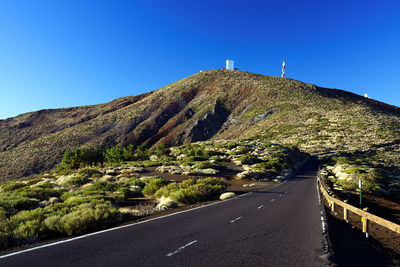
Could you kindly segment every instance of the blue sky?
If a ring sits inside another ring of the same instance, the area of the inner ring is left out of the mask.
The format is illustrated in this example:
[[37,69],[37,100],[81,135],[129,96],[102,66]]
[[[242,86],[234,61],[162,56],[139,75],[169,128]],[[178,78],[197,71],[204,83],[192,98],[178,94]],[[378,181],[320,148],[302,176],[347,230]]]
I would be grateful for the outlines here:
[[150,0],[136,1],[112,0],[108,1],[70,0],[0,0],[0,120],[34,110],[104,103],[123,96],[139,94],[157,89],[204,69],[222,68],[226,58],[235,59],[235,66],[242,70],[279,77],[283,55],[286,57],[286,71],[287,77],[326,87],[343,89],[362,95],[366,93],[372,98],[400,107],[400,14],[400,1],[346,1],[338,0],[296,1],[292,0],[204,1]]

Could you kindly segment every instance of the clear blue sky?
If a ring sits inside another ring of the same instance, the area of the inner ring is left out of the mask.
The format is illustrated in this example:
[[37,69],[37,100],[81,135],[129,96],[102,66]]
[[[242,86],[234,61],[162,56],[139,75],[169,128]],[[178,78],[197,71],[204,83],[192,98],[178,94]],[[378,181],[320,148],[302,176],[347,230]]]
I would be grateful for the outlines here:
[[0,119],[39,109],[66,107],[108,102],[118,97],[138,94],[154,90],[195,73],[203,69],[222,68],[226,58],[235,59],[235,66],[242,70],[274,76],[280,75],[282,57],[286,56],[286,72],[288,77],[326,87],[345,89],[362,95],[366,93],[373,98],[400,107],[400,1],[299,0],[195,1],[151,0],[135,1],[111,0],[107,1],[67,0],[0,0]]

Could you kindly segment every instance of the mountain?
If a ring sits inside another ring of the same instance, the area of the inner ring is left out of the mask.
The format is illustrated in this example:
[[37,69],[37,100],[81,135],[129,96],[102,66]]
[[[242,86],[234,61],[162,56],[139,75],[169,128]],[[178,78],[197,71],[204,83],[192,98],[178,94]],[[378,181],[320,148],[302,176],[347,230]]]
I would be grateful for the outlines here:
[[372,148],[385,148],[398,161],[400,134],[400,108],[369,99],[346,91],[323,88],[291,79],[267,76],[242,71],[210,70],[201,72],[157,90],[145,94],[120,98],[106,104],[78,107],[37,111],[0,121],[0,180],[14,179],[53,168],[60,160],[65,150],[71,148],[96,146],[109,147],[118,144],[132,144],[136,146],[145,143],[149,147],[159,144],[174,145],[212,139],[256,138],[277,143],[297,145],[303,150],[309,152],[350,151],[367,151]]

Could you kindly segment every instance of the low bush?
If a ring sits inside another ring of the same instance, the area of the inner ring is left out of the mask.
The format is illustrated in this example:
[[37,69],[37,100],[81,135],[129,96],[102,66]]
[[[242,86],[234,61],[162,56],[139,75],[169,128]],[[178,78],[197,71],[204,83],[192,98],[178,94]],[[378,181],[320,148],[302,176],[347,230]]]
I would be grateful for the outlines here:
[[43,208],[39,208],[32,210],[24,210],[13,216],[9,220],[9,224],[12,230],[14,238],[19,239],[23,243],[28,242],[28,243],[36,241],[44,232],[46,230],[43,222],[45,218],[45,213]]
[[115,183],[110,183],[103,181],[97,181],[85,188],[85,191],[99,191],[108,192],[112,192],[116,191],[119,187],[119,185]]
[[96,169],[92,168],[84,168],[86,169],[81,169],[78,171],[78,175],[85,177],[90,177],[97,178],[102,176],[102,173]]
[[342,172],[349,174],[354,174],[358,175],[367,173],[367,170],[362,168],[349,168],[347,169],[346,169]]
[[142,193],[147,196],[151,196],[155,194],[160,188],[168,184],[168,181],[167,181],[163,179],[151,179],[145,182],[147,183],[143,189]]
[[39,200],[26,197],[15,194],[1,193],[0,196],[0,209],[2,209],[9,214],[12,214],[22,210],[28,210],[33,208],[37,206],[39,202]]
[[44,224],[46,228],[53,232],[69,235],[83,234],[89,231],[100,229],[104,227],[112,225],[120,221],[121,217],[118,209],[109,202],[104,201],[100,201],[96,203],[84,203],[80,205],[73,211],[65,215],[52,215],[45,219]]
[[41,178],[34,178],[36,179],[32,179],[26,182],[26,185],[29,186],[34,185],[44,180]]
[[226,183],[216,178],[206,178],[202,179],[189,179],[184,181],[180,183],[177,182],[171,183],[166,186],[160,188],[154,195],[159,198],[163,196],[168,197],[178,202],[189,204],[195,203],[208,200],[216,197],[226,189],[227,185]]
[[25,183],[23,183],[16,181],[11,181],[1,184],[0,186],[3,192],[12,192],[16,190],[27,186]]
[[25,187],[19,189],[15,191],[15,193],[22,197],[33,198],[42,200],[46,200],[50,198],[51,197],[59,197],[62,190],[57,190],[50,187],[49,188],[49,184],[46,183],[39,186]]
[[239,144],[235,142],[229,142],[226,146],[227,149],[232,149],[238,146]]
[[69,198],[65,200],[63,204],[67,207],[74,207],[87,203],[97,203],[100,201],[114,201],[114,198],[100,194],[94,194],[92,195],[85,195],[87,196],[82,195],[78,195],[70,197]]
[[206,158],[202,156],[189,156],[185,158],[184,161],[187,162],[202,161],[206,160]]
[[230,152],[229,154],[234,155],[241,155],[249,153],[250,151],[247,147],[243,146],[240,146],[236,148],[236,150]]
[[204,150],[203,155],[204,153],[204,157],[209,158],[213,156],[225,155],[221,152],[212,150]]
[[198,169],[203,169],[214,168],[215,166],[215,165],[207,161],[202,161],[204,162],[196,162],[193,166],[193,168]]
[[241,156],[240,156],[238,160],[243,164],[253,164],[257,163],[262,162],[258,157],[251,155],[243,155]]
[[147,161],[142,161],[141,164],[142,165],[145,167],[154,167],[163,165],[163,161],[155,161],[145,160]]
[[69,178],[65,185],[71,185],[79,187],[89,182],[90,182],[90,178],[89,180],[87,176],[76,176]]
[[131,178],[127,180],[126,183],[132,186],[138,186],[142,188],[144,188],[146,184],[138,178]]
[[7,248],[9,242],[12,237],[12,231],[7,218],[7,214],[4,210],[0,208],[0,250],[3,249]]

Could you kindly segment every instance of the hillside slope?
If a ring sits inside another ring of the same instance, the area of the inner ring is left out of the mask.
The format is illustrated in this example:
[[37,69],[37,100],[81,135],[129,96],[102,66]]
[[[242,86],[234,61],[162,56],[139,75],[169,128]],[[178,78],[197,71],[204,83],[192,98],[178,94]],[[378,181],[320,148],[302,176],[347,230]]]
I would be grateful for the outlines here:
[[[107,147],[119,144],[132,144],[137,145],[145,143],[149,146],[162,143],[169,145],[174,145],[212,139],[257,138],[273,142],[296,145],[308,152],[325,152],[334,150],[363,151],[373,147],[392,147],[397,152],[400,138],[400,109],[392,106],[340,90],[322,88],[309,84],[293,80],[255,74],[241,71],[212,70],[198,73],[153,92],[133,97],[121,98],[106,104],[53,110],[44,110],[25,114],[5,120],[0,120],[0,180],[12,179],[53,168],[58,162],[67,147],[98,146]],[[400,160],[394,156],[393,161]]]

